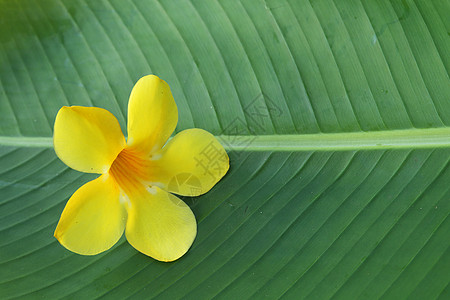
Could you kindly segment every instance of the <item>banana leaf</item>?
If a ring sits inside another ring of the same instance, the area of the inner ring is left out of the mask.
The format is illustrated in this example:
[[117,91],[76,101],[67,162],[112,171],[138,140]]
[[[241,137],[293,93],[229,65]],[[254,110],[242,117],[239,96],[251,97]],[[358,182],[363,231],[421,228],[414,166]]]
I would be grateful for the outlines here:
[[[129,0],[0,0],[0,298],[89,299],[93,298],[224,299],[448,299],[450,295],[450,188],[450,55],[450,3],[445,0],[342,0],[259,0],[165,1]],[[146,74],[155,74],[169,83],[180,113],[176,132],[189,128],[202,128],[216,135],[230,154],[231,170],[209,193],[199,197],[183,197],[198,219],[198,235],[187,255],[172,263],[163,263],[139,253],[122,238],[112,249],[96,256],[81,256],[64,249],[52,235],[66,202],[77,188],[96,177],[69,169],[57,157],[52,147],[53,125],[57,111],[64,105],[98,106],[109,110],[116,116],[125,133],[128,96],[135,82]]]

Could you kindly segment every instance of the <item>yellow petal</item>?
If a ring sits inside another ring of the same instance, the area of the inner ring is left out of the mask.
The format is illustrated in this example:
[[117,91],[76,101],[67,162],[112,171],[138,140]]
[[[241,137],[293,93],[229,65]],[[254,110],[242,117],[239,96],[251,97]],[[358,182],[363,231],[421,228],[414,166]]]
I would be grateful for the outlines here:
[[55,151],[58,156],[65,164],[74,169],[82,172],[93,173],[105,173],[109,168],[116,157],[125,146],[125,140],[117,120],[111,113],[104,109],[93,107],[87,107],[73,106],[71,107],[62,107],[57,114],[54,127],[54,145]]
[[130,196],[130,205],[128,211],[128,220],[126,226],[126,236],[129,243],[137,250],[160,261],[172,261],[177,259],[187,252],[194,240],[196,235],[196,221],[194,215],[188,206],[180,199],[156,187],[152,187]]
[[201,129],[188,129],[179,133],[159,152],[151,156],[152,164],[152,173],[151,184],[161,187],[167,191],[186,196],[197,196],[207,192],[225,175],[229,168],[229,159],[225,150],[213,135]]
[[161,149],[176,127],[178,119],[178,113],[177,108],[168,84],[156,76],[152,75],[148,75],[140,79],[134,87],[131,93],[128,105],[128,138],[127,145],[145,154],[148,154]]
[[123,204],[119,200],[119,188],[112,178],[107,174],[87,183],[77,190],[69,200],[62,214],[54,234],[60,243],[69,250],[76,253],[86,255],[94,255],[107,250],[115,244],[123,234],[126,220],[126,211]]

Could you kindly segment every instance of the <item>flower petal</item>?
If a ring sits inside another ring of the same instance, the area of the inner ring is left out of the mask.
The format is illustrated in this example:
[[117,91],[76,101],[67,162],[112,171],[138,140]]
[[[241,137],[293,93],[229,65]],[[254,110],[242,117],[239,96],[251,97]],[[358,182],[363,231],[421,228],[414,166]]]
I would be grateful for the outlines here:
[[207,192],[225,175],[229,168],[229,158],[224,148],[213,135],[201,129],[188,129],[179,133],[171,140],[167,144],[162,150],[151,157],[153,174],[151,180],[151,184],[159,186],[168,191],[177,194],[185,196],[197,196]]
[[153,187],[143,191],[130,197],[130,205],[128,211],[128,220],[126,226],[126,236],[129,243],[137,250],[160,261],[173,261],[185,254],[192,244],[196,235],[196,223],[195,216],[187,205],[177,197],[166,192],[157,187]]
[[54,145],[55,151],[58,156],[65,164],[74,169],[82,172],[93,173],[105,173],[109,168],[116,157],[125,146],[125,139],[121,131],[120,126],[116,118],[107,110],[95,107],[87,107],[74,106],[70,107],[62,107],[57,114],[54,127]]
[[152,75],[148,75],[138,80],[131,93],[128,105],[128,138],[127,145],[145,154],[160,150],[175,129],[178,119],[178,110],[168,84],[156,76]]
[[113,246],[120,238],[124,231],[126,219],[126,211],[124,206],[119,200],[119,188],[112,178],[107,173],[94,180],[87,183],[77,190],[69,200],[62,214],[56,229],[54,235],[63,246],[69,250],[76,253],[86,255],[94,255],[107,250]]

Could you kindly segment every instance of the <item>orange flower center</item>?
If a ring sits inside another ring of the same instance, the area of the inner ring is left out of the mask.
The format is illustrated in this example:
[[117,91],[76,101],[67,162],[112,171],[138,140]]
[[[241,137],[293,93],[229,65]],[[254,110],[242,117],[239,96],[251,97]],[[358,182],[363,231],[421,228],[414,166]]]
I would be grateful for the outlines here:
[[115,180],[122,190],[127,196],[144,188],[149,180],[149,172],[150,168],[149,164],[149,160],[145,158],[138,153],[130,149],[126,148],[122,150],[114,161],[109,171],[109,173]]

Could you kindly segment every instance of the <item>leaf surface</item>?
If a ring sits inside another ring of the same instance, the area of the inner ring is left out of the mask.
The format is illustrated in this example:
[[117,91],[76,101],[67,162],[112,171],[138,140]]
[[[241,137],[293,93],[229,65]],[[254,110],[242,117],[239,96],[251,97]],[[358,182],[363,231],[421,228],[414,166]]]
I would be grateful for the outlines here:
[[[210,299],[279,299],[379,299],[444,299],[449,297],[450,167],[450,55],[448,1],[276,1],[172,1],[106,0],[100,1],[20,0],[0,2],[0,298],[67,298],[72,299],[107,298]],[[168,82],[178,106],[179,120],[176,132],[197,126],[215,134],[230,153],[231,171],[208,193],[200,197],[184,198],[198,219],[198,235],[187,255],[173,263],[160,263],[136,251],[123,238],[111,250],[96,256],[79,256],[64,249],[52,235],[65,204],[77,188],[96,177],[69,169],[56,156],[52,148],[53,125],[57,111],[64,105],[98,106],[109,110],[117,117],[125,135],[128,97],[135,82],[146,74],[155,74]]]

